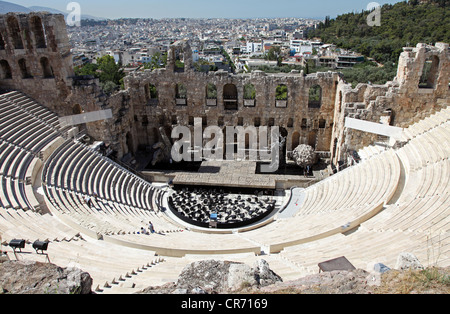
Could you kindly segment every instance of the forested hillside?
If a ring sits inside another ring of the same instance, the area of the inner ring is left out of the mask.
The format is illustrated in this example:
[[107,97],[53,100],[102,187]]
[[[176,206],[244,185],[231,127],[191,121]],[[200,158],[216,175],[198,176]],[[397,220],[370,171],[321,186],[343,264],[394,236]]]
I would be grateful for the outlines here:
[[310,38],[319,37],[323,42],[336,44],[339,48],[351,49],[384,64],[389,62],[396,63],[404,46],[414,46],[418,43],[450,42],[450,0],[431,0],[427,1],[411,0],[391,5],[387,4],[381,7],[381,26],[369,26],[367,22],[369,11],[364,11],[360,13],[349,13],[339,16],[335,19],[327,19],[314,31],[309,33]]

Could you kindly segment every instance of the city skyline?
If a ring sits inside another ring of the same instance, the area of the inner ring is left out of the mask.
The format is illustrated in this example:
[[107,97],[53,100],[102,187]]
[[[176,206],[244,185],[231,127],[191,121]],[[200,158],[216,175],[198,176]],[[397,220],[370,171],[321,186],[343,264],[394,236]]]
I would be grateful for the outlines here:
[[[225,5],[216,1],[214,5],[205,0],[193,0],[189,1],[177,0],[164,1],[148,0],[129,0],[124,4],[118,5],[119,1],[103,0],[92,1],[78,0],[83,14],[87,14],[107,19],[128,18],[248,18],[281,18],[286,17],[309,18],[323,18],[328,15],[333,18],[338,15],[350,12],[362,12],[372,1],[360,1],[356,0],[340,1],[325,0],[318,2],[300,0],[296,1],[282,0],[276,2],[265,0],[248,0],[244,1],[228,0]],[[9,2],[27,7],[36,6],[47,7],[67,12],[67,5],[72,1],[50,0],[17,0]],[[377,1],[381,5],[402,2],[401,0],[390,0]]]

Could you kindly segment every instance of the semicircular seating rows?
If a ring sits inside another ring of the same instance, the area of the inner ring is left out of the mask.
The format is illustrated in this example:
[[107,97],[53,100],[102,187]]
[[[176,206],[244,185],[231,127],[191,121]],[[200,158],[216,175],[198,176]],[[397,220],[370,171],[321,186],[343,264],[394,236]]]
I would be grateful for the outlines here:
[[[35,164],[42,158],[41,151],[59,136],[64,136],[64,131],[60,128],[57,115],[20,93],[16,92],[0,95],[0,173],[1,178],[0,191],[0,205],[4,208],[10,208],[28,210],[39,210],[39,204],[30,191],[32,173],[31,172]],[[31,195],[28,198],[26,194]]]
[[[180,269],[192,255],[225,256],[231,260],[245,260],[263,251],[271,254],[266,256],[289,265],[298,274],[308,274],[317,270],[317,262],[344,255],[358,267],[366,268],[367,264],[374,261],[392,265],[399,252],[407,250],[415,254],[423,261],[446,266],[450,265],[448,228],[449,224],[450,112],[447,108],[405,130],[404,135],[405,144],[402,148],[377,151],[358,164],[304,190],[304,203],[296,204],[297,212],[290,218],[274,218],[273,222],[257,229],[239,232],[206,234],[192,231],[180,226],[164,214],[166,191],[154,186],[84,145],[72,140],[64,140],[42,166],[42,186],[50,213],[42,214],[37,207],[28,205],[35,197],[35,191],[29,186],[21,190],[19,182],[26,187],[31,175],[38,168],[43,149],[64,134],[55,119],[56,115],[48,112],[29,98],[17,92],[0,95],[0,166],[2,170],[0,230],[5,240],[24,237],[29,242],[38,239],[52,241],[50,259],[62,265],[75,264],[93,274],[95,286],[104,287],[152,279],[158,271],[152,271],[156,263],[160,273],[165,273],[166,279],[176,278],[178,274],[168,274]],[[139,228],[146,225],[150,220],[159,233],[151,235],[138,234]],[[154,260],[155,255],[164,256],[165,263]],[[91,197],[92,205],[86,202],[86,196]],[[24,124],[27,119],[34,122]],[[39,258],[34,255],[27,258]]]
[[[67,217],[84,228],[100,234],[122,234],[140,232],[138,227],[144,226],[151,220],[160,229],[171,231],[179,230],[174,226],[170,226],[163,220],[157,217],[154,209],[156,208],[155,200],[162,191],[84,145],[76,141],[68,140],[55,151],[51,157],[49,162],[45,164],[42,175],[43,186],[49,201],[58,213]],[[88,196],[91,200],[91,205],[86,202]]]
[[424,265],[446,267],[450,265],[450,151],[450,108],[448,107],[428,118],[405,129],[404,136],[407,143],[396,152],[401,162],[403,168],[401,182],[393,201],[385,206],[382,212],[364,223],[355,231],[346,235],[338,234],[322,239],[311,244],[302,244],[286,248],[279,254],[284,258],[293,262],[307,273],[311,273],[317,270],[317,261],[323,261],[334,257],[345,256],[357,267],[367,269],[369,265],[379,262],[392,266],[396,266],[396,258],[400,252],[410,252],[417,256]]

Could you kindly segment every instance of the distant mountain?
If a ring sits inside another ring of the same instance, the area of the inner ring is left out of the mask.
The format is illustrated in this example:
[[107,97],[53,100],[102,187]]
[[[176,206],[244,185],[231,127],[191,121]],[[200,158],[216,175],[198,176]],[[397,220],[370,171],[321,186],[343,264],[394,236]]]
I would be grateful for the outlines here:
[[[47,7],[39,6],[32,6],[28,8],[31,11],[35,12],[44,11],[54,14],[62,14],[66,17],[71,12],[66,12],[51,8]],[[83,14],[82,13],[81,19],[84,20],[88,19],[95,20],[105,20],[105,18],[96,17],[91,15]]]
[[14,12],[27,13],[31,12],[32,10],[23,6],[22,6],[12,3],[4,1],[0,1],[0,14],[5,14],[10,12]]
[[[4,1],[0,1],[0,14],[5,14],[10,12],[25,13],[44,11],[54,14],[62,14],[66,17],[71,12],[66,12],[51,8],[47,7],[39,6],[32,6],[28,8],[26,7],[9,2]],[[105,20],[105,18],[101,18],[85,14],[82,14],[81,19],[84,20],[88,19],[97,20]]]
[[67,13],[59,10],[47,7],[39,6],[30,6],[32,7],[27,8],[34,12],[45,11],[54,14],[62,14],[67,15]]

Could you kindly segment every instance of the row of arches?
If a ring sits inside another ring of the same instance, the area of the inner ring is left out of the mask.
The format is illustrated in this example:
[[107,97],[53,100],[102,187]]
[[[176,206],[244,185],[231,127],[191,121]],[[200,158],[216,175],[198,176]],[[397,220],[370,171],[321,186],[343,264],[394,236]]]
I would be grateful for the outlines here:
[[29,29],[32,32],[34,40],[34,48],[47,48],[48,45],[45,27],[42,20],[39,16],[34,15],[29,18],[29,28],[24,28],[22,31],[18,20],[15,16],[8,16],[6,19],[6,30],[1,31],[0,36],[0,50],[5,50],[8,43],[12,49],[25,49],[26,46],[30,50],[32,50],[33,45],[31,41],[32,37],[29,33]]
[[[286,142],[286,151],[291,152],[300,145],[303,144],[309,145],[315,149],[323,149],[326,147],[321,147],[324,145],[323,142],[319,148],[318,143],[318,137],[320,137],[320,133],[316,130],[289,130],[285,128],[281,127],[280,130],[280,134],[284,137]],[[154,127],[149,130],[150,131],[148,141],[153,144],[160,142],[160,129]],[[237,133],[231,134],[231,138],[226,137],[228,136],[225,128],[222,129],[223,134],[224,152],[225,150],[225,143],[238,143],[238,137]],[[244,147],[246,150],[251,149],[250,142],[250,133],[244,133],[245,143]],[[127,146],[129,146],[129,150],[133,152],[132,136],[129,134],[127,134]],[[164,128],[167,137],[171,137],[171,128]],[[203,140],[202,144],[204,145],[212,139],[208,138]],[[270,135],[267,139],[269,144],[271,142]]]
[[[47,57],[42,57],[39,61],[42,73],[42,77],[47,78],[53,78],[54,74],[53,69]],[[25,58],[22,58],[18,60],[17,64],[21,79],[33,78],[32,74]],[[11,67],[8,61],[3,59],[4,60],[0,60],[0,79],[13,79],[13,72]]]
[[[238,110],[238,97],[239,93],[236,84],[226,84],[223,88],[222,98],[226,110]],[[308,108],[320,108],[322,104],[322,89],[320,85],[314,85],[309,89]],[[249,83],[244,85],[243,90],[243,98],[246,106],[254,106],[257,93],[257,91],[254,85]],[[175,97],[177,100],[177,105],[185,105],[188,103],[185,101],[188,97],[188,91],[185,85],[181,83],[175,85]],[[285,102],[284,108],[286,106],[289,96],[289,90],[287,86],[283,84],[279,84],[276,88],[275,93],[275,98],[277,102]],[[147,103],[151,103],[156,104],[159,96],[156,86],[148,83],[145,87],[145,95]],[[215,100],[220,99],[216,85],[212,83],[208,83],[205,88],[206,100]],[[207,102],[208,106],[210,104],[217,105],[217,102]]]

